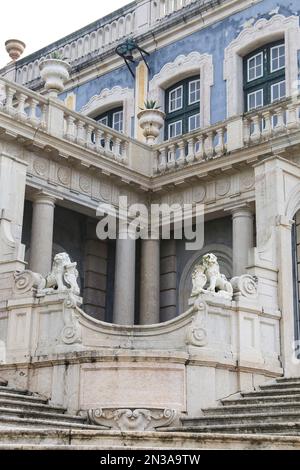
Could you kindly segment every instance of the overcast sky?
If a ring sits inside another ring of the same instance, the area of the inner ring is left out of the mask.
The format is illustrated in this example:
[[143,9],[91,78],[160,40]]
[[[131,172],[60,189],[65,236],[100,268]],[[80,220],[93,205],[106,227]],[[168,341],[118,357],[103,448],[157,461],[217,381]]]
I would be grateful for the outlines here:
[[46,2],[37,0],[4,0],[1,10],[0,47],[0,67],[9,62],[9,57],[6,52],[4,44],[7,39],[16,38],[21,40],[26,43],[26,49],[23,57],[31,53],[100,18],[129,3],[131,0],[83,0],[82,2],[71,0],[51,0]]

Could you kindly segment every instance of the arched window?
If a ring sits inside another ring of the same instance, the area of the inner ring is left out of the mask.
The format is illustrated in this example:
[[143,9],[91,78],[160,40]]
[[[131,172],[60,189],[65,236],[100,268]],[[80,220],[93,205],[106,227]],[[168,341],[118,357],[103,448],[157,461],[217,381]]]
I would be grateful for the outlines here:
[[98,122],[115,130],[119,132],[123,132],[124,125],[123,122],[123,107],[118,107],[109,110],[102,114],[95,117],[94,119]]
[[256,50],[245,56],[243,60],[244,104],[245,111],[250,111],[270,104],[286,97],[286,69],[285,44],[282,40],[267,45]]
[[165,139],[167,140],[193,131],[200,128],[200,98],[201,94],[200,83],[200,76],[198,75],[176,83],[165,91],[165,110],[166,114],[165,127]]

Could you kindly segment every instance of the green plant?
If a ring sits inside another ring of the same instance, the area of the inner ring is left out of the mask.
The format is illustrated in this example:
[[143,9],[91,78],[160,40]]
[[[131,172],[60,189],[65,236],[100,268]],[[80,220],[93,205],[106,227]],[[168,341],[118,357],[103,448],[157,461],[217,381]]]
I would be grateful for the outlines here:
[[156,101],[154,100],[147,100],[146,102],[145,100],[144,107],[145,110],[154,109],[152,110],[157,109],[157,110],[160,109],[160,106],[158,106]]
[[62,60],[63,60],[62,54],[58,51],[55,51],[51,53],[51,59]]

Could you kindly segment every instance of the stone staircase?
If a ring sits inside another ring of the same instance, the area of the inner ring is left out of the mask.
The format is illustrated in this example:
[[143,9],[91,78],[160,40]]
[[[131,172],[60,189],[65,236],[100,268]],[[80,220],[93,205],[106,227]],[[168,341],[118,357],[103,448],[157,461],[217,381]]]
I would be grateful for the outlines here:
[[178,430],[184,430],[189,432],[206,433],[247,434],[273,434],[285,436],[300,436],[300,378],[288,379],[284,378],[280,378],[273,383],[260,386],[259,389],[252,392],[242,393],[240,397],[224,399],[219,407],[204,409],[202,417],[194,418],[182,418],[182,428],[172,428],[172,431]]
[[300,450],[300,378],[291,380],[279,379],[274,384],[261,386],[256,392],[243,393],[241,398],[224,399],[220,407],[203,410],[203,416],[194,419],[184,418],[182,422],[183,426],[176,428],[166,428],[159,431],[130,432],[114,431],[98,426],[90,426],[84,417],[67,414],[64,408],[50,405],[46,399],[30,392],[9,387],[6,382],[0,380],[0,450],[98,450],[177,449],[203,449],[210,450],[214,449],[251,450],[263,449],[282,450]]
[[27,391],[8,387],[6,382],[0,379],[0,428],[24,427],[37,428],[76,429],[94,430],[105,429],[98,426],[89,426],[85,417],[66,414],[65,408],[50,405],[46,399]]

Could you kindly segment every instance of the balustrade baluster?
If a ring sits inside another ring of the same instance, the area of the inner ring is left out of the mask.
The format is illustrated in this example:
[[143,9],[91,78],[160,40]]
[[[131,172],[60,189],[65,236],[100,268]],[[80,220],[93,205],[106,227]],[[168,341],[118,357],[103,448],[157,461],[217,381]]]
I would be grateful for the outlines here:
[[31,98],[29,102],[29,122],[35,127],[37,127],[39,123],[39,120],[37,116],[37,107],[39,103],[37,99]]
[[162,149],[160,149],[158,156],[159,161],[158,168],[161,173],[165,172],[165,171],[167,167],[167,150],[164,146]]
[[94,126],[90,124],[89,123],[86,127],[86,146],[91,149],[94,149],[95,147],[95,145],[93,141],[93,136]]
[[278,133],[282,132],[285,128],[285,124],[284,119],[285,111],[284,107],[280,106],[275,109],[275,114],[277,118],[277,120],[276,124],[274,128],[274,132],[277,133]]
[[16,117],[18,120],[25,121],[27,120],[27,115],[25,111],[25,104],[27,97],[28,96],[23,93],[19,93],[18,92],[17,97],[18,104],[16,112]]
[[115,136],[114,143],[114,153],[117,160],[121,160],[122,159],[121,150],[121,146],[122,140],[120,138],[116,137]]
[[103,150],[103,135],[104,134],[102,130],[98,128],[96,128],[95,133],[95,141],[96,151],[99,152],[102,150]]
[[76,140],[77,144],[84,146],[85,146],[86,141],[85,134],[85,129],[84,122],[80,120],[78,120],[76,121],[77,131]]
[[67,126],[66,129],[66,139],[72,142],[75,140],[75,132],[74,125],[75,119],[73,116],[69,115],[68,115],[66,119]]
[[175,167],[175,144],[172,144],[168,146],[168,152],[167,167],[170,169]]
[[188,149],[188,153],[186,157],[186,161],[190,163],[194,161],[195,157],[195,144],[194,137],[190,137],[192,138],[187,139]]
[[216,146],[215,145],[215,150],[216,156],[220,157],[221,156],[224,154],[225,150],[225,144],[224,139],[225,129],[222,127],[216,131],[217,139],[218,142]]
[[271,135],[272,131],[271,119],[271,115],[270,111],[267,111],[262,113],[262,135],[265,137],[267,137]]
[[46,104],[42,104],[41,107],[41,113],[40,126],[42,129],[46,129],[47,127],[47,109],[48,109]]
[[197,137],[196,151],[195,156],[196,160],[200,161],[204,159],[205,157],[204,140],[204,136],[205,135],[201,134]]
[[9,86],[6,86],[6,97],[5,112],[8,114],[13,116],[14,115],[16,111],[14,107],[13,106],[13,98],[15,94],[15,89]]
[[251,141],[256,142],[260,140],[261,134],[260,125],[261,119],[260,115],[256,115],[252,117],[253,131],[253,132],[250,136]]
[[180,167],[184,165],[185,161],[185,142],[183,141],[181,141],[178,143],[179,157],[176,161],[177,165]]
[[205,144],[205,152],[208,159],[213,158],[214,154],[214,148],[213,143],[214,135],[214,131],[207,131],[206,135],[207,135],[206,141]]

